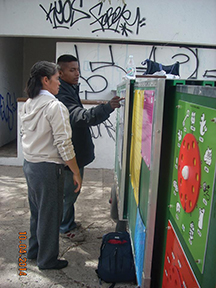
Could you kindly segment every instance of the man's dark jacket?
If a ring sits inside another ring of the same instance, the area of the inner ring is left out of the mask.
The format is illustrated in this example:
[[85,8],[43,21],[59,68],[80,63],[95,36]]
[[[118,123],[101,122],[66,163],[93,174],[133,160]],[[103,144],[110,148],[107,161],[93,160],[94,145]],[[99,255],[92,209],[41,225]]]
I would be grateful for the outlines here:
[[94,152],[94,145],[92,140],[91,133],[89,127],[92,126],[97,125],[109,118],[110,114],[113,110],[109,102],[106,104],[101,104],[90,109],[85,109],[82,104],[79,95],[79,85],[71,85],[60,79],[61,84],[60,86],[59,93],[55,96],[68,108],[70,116],[70,122],[72,130],[72,143],[73,143],[77,161],[79,168],[81,168],[85,166],[93,161],[95,157]]

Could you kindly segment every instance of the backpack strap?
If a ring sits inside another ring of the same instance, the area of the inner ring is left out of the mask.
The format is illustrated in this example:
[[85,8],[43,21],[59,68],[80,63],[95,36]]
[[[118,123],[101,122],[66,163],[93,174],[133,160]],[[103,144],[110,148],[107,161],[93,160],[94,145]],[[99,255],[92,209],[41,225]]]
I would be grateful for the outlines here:
[[[98,276],[99,280],[99,284],[102,285],[102,279]],[[114,288],[114,287],[116,284],[117,283],[112,283],[112,285],[108,288]],[[94,271],[98,274],[98,269],[97,269]]]

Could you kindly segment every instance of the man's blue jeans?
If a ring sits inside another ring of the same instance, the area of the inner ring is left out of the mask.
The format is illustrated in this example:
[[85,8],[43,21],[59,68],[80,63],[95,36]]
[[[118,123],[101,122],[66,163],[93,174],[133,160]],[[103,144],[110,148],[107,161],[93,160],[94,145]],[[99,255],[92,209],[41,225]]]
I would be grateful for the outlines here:
[[[76,187],[74,184],[73,178],[73,174],[71,170],[65,169],[64,191],[63,213],[62,221],[60,227],[60,233],[65,233],[76,228],[75,215],[75,210],[74,205],[80,192],[80,191],[76,193],[74,191]],[[83,180],[84,168],[80,168],[80,175]]]

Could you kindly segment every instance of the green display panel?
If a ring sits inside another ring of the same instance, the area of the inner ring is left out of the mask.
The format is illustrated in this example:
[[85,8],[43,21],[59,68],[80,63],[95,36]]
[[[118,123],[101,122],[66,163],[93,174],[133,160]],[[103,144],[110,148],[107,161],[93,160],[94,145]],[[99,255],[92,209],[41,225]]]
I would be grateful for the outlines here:
[[131,184],[131,181],[129,181],[128,192],[128,203],[127,201],[128,209],[128,219],[131,235],[132,241],[134,244],[135,229],[137,213],[137,207],[136,200],[135,200],[133,188]]
[[139,204],[139,208],[141,217],[144,223],[147,223],[148,202],[149,194],[148,196],[150,177],[150,172],[144,161],[145,160],[142,160],[141,167],[140,185]]
[[175,147],[172,180],[172,189],[169,208],[171,213],[188,248],[200,272],[203,273],[208,237],[209,226],[213,199],[213,194],[216,157],[216,126],[214,122],[216,118],[216,110],[211,108],[185,101],[179,100],[177,108],[178,108]]

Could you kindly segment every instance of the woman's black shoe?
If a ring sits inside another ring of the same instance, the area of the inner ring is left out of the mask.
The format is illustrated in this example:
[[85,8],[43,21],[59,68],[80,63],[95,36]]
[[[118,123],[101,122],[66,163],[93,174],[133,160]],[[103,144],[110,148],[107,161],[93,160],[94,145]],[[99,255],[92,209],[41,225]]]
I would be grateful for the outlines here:
[[57,270],[64,268],[68,266],[68,261],[66,260],[57,260],[58,262],[55,266],[46,268],[41,268],[39,267],[40,270],[53,269],[59,269]]

